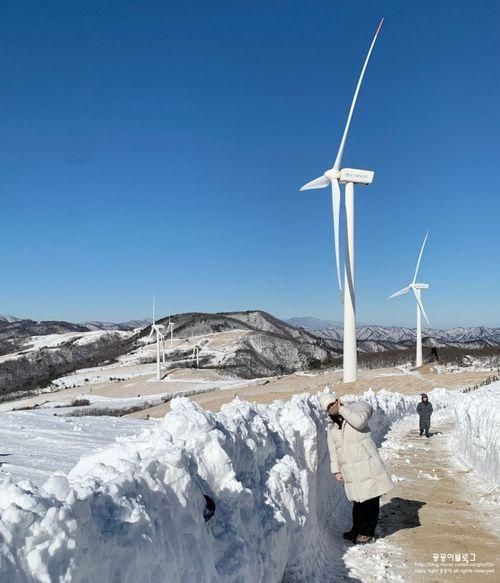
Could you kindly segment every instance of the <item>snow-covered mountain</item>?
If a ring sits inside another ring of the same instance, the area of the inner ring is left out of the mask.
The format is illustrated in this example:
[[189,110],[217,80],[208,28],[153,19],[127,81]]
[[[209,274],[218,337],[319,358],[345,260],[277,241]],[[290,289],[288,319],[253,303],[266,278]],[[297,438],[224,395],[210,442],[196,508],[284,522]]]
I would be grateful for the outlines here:
[[[448,329],[439,329],[423,328],[424,345],[442,347],[449,346],[475,348],[500,345],[500,328],[481,326],[477,327],[459,327]],[[392,343],[396,345],[412,345],[415,341],[416,334],[415,329],[406,327],[371,325],[359,325],[358,330],[358,340],[379,343]],[[291,324],[302,328],[322,337],[341,340],[343,336],[343,328],[341,323],[309,317],[295,317],[286,321]]]
[[21,320],[22,319],[11,315],[4,315],[0,314],[0,324],[3,323],[11,323],[16,322]]
[[[169,368],[191,367],[193,345],[189,339],[197,338],[196,342],[207,342],[199,338],[230,332],[230,350],[226,334],[222,339],[221,348],[216,350],[203,349],[199,366],[246,378],[263,377],[340,364],[342,349],[342,328],[339,323],[324,321],[312,318],[295,318],[285,322],[263,311],[248,311],[221,313],[186,313],[172,316],[176,338],[186,339],[182,346],[170,353]],[[43,386],[55,379],[81,368],[99,366],[106,362],[131,355],[147,343],[150,327],[148,321],[134,321],[120,325],[98,322],[79,324],[65,322],[18,319],[9,322],[5,317],[0,323],[0,391],[6,395]],[[405,349],[414,348],[415,332],[412,328],[363,325],[358,328],[358,349],[365,361],[378,366],[393,365]],[[500,328],[476,327],[445,330],[424,329],[424,347],[455,348],[468,351],[475,348],[500,347]],[[168,319],[164,317],[157,322],[166,323]],[[144,363],[154,362],[151,356]]]
[[36,321],[28,319],[16,319],[12,321],[0,321],[0,355],[11,353],[20,350],[26,340],[35,336],[43,336],[55,334],[63,334],[71,332],[87,332],[90,330],[84,326],[62,321]]
[[310,317],[295,317],[285,320],[290,324],[297,327],[301,327],[306,329],[317,330],[336,329],[342,327],[342,323],[313,317],[309,316]]
[[[149,319],[134,319],[122,322],[98,321],[88,321],[80,323],[76,323],[64,322],[65,325],[72,326],[76,326],[80,329],[84,328],[89,331],[100,330],[116,330],[131,331],[139,328],[143,328],[151,324],[151,320]],[[21,318],[10,315],[4,315],[0,314],[0,327],[9,324],[22,322],[31,323],[35,323],[35,321],[27,318]],[[36,324],[46,324],[46,321],[40,321]]]
[[131,331],[135,329],[141,328],[145,328],[151,324],[151,319],[136,319],[118,323],[114,322],[92,321],[84,322],[80,324],[90,330],[116,330]]
[[[169,354],[168,368],[183,368],[192,366],[193,339],[202,349],[199,361],[200,368],[214,369],[244,378],[253,378],[288,373],[298,370],[314,368],[334,363],[340,356],[341,345],[336,339],[319,337],[307,331],[290,325],[262,311],[255,310],[229,313],[189,313],[172,316],[176,338],[187,340]],[[135,362],[136,351],[149,342],[150,325],[142,328],[132,325],[126,330],[69,323],[65,322],[35,322],[30,320],[0,324],[0,392],[6,395],[27,391],[46,385],[55,379],[81,368],[95,367],[122,357],[129,357]],[[230,339],[223,335],[218,349],[209,349],[206,345],[210,336],[231,332]],[[141,364],[155,361],[152,355]],[[169,318],[162,318],[157,323],[166,323]]]
[[[244,378],[251,378],[290,373],[297,370],[315,368],[331,363],[341,355],[341,344],[332,338],[321,338],[305,330],[293,326],[263,311],[257,310],[235,312],[217,313],[189,313],[172,316],[171,319],[175,327],[174,335],[179,338],[197,337],[233,331],[237,332],[232,352],[219,361],[211,356],[209,351],[204,352],[202,364],[208,368],[217,368]],[[148,336],[150,327],[141,332],[142,337]],[[173,362],[172,366],[182,366],[182,362]],[[168,317],[158,322],[166,324]],[[188,345],[190,352],[192,347]]]

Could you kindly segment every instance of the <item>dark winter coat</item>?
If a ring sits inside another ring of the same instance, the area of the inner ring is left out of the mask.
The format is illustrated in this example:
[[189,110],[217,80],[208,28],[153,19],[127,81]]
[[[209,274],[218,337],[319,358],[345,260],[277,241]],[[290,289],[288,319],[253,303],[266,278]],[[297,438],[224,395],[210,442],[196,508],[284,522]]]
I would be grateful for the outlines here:
[[433,411],[432,405],[429,401],[425,402],[421,401],[417,407],[417,412],[420,417],[420,428],[422,429],[429,428],[430,426],[431,415]]

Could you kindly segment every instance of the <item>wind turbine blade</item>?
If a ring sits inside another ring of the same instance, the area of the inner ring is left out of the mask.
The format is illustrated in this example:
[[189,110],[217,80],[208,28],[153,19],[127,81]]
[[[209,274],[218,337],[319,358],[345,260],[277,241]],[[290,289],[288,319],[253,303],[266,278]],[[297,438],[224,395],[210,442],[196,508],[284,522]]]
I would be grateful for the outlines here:
[[339,170],[341,166],[343,153],[352,118],[359,92],[368,63],[377,38],[382,26],[384,18],[382,18],[379,24],[367,54],[354,94],[349,112],[347,121],[337,155],[333,168],[335,170]]
[[415,283],[417,278],[419,268],[424,249],[428,236],[429,232],[427,232],[424,238],[424,240],[421,248],[416,267],[415,274],[413,279],[413,283]]
[[300,188],[300,192],[305,190],[323,188],[328,186],[330,181],[327,177],[323,175],[323,176],[320,177],[311,181]]
[[429,320],[427,316],[421,300],[416,290],[414,288],[413,290],[414,294],[419,307],[423,315],[429,326],[430,327],[431,325]]
[[150,333],[148,337],[148,339],[151,338],[152,334],[153,336],[154,331],[154,327],[152,325]]
[[410,286],[408,286],[394,293],[390,296],[387,298],[390,299],[405,294],[410,290]]
[[340,266],[339,244],[340,216],[341,193],[338,180],[332,180],[332,206],[333,216],[334,238],[335,254],[337,274],[339,288],[340,294],[342,291],[342,284]]
[[152,318],[153,326],[155,323],[155,312],[156,296],[154,296],[153,299],[153,309]]

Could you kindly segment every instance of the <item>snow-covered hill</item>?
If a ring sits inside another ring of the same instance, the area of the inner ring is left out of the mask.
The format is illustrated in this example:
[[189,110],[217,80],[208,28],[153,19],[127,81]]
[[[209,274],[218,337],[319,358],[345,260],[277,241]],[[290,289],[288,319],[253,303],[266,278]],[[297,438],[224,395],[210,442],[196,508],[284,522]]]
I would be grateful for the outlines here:
[[4,315],[0,314],[0,324],[5,323],[11,323],[22,320],[21,319],[14,316],[8,315]]
[[[14,394],[20,396],[26,391],[47,385],[51,380],[84,367],[96,366],[105,361],[113,359],[131,349],[133,341],[133,333],[122,331],[95,331],[77,330],[63,331],[64,327],[56,326],[56,332],[43,335],[19,336],[15,338],[15,348],[0,356],[0,401],[4,397],[10,397]],[[54,330],[50,326],[47,330]]]
[[89,332],[89,329],[84,326],[62,321],[35,321],[27,319],[14,319],[16,320],[0,322],[0,355],[12,353],[22,349],[23,346],[28,339],[37,336],[44,336],[56,334],[79,333]]
[[[206,337],[202,342],[200,357],[201,366],[205,368],[215,368],[245,378],[251,378],[290,373],[299,370],[314,368],[329,364],[341,355],[341,344],[332,339],[319,338],[305,330],[296,328],[260,310],[238,312],[216,313],[190,313],[171,316],[176,337],[185,339]],[[214,350],[212,346],[206,346],[219,335],[232,332],[231,350]],[[192,350],[192,344],[187,343],[179,352],[178,356],[172,355],[170,367],[180,367]],[[150,332],[148,328],[141,332],[141,338],[146,338]],[[168,317],[158,321],[166,325]],[[190,357],[188,362],[191,367]]]

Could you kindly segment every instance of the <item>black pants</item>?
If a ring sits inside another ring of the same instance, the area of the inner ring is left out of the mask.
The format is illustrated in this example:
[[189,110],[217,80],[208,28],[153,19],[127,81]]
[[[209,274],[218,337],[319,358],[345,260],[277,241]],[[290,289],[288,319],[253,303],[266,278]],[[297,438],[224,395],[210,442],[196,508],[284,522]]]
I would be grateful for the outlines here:
[[427,437],[429,437],[430,423],[430,421],[428,422],[420,420],[419,426],[420,430],[420,436],[424,434],[424,431]]
[[364,535],[372,537],[374,536],[379,516],[379,507],[380,497],[376,497],[362,502],[354,502],[352,515],[353,519],[353,526],[351,532],[355,535]]

